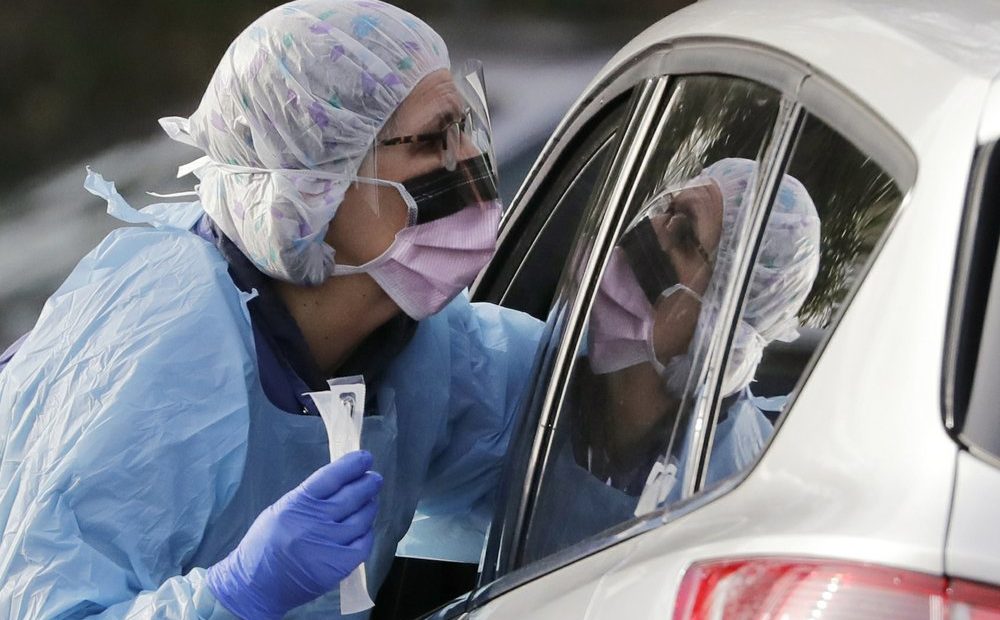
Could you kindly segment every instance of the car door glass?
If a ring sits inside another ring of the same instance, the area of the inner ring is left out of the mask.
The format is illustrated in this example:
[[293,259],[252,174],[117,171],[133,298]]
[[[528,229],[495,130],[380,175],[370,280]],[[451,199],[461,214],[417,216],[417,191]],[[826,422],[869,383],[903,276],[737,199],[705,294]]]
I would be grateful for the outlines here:
[[607,105],[588,126],[581,129],[576,140],[566,150],[552,173],[552,180],[547,182],[531,200],[530,209],[513,222],[505,242],[499,249],[476,296],[477,300],[488,301],[525,312],[545,321],[560,276],[585,207],[603,177],[616,143],[616,136],[622,122],[630,93],[625,93]]
[[748,469],[768,443],[775,422],[818,351],[818,344],[832,327],[900,205],[902,195],[891,177],[849,141],[814,116],[805,115],[789,163],[772,200],[730,344],[717,409],[706,483],[711,484]]
[[[679,77],[672,83],[664,113],[655,132],[627,207],[626,224],[607,260],[573,362],[566,394],[557,409],[552,437],[545,454],[539,483],[529,515],[520,564],[534,561],[654,508],[659,500],[671,502],[681,498],[680,485],[662,485],[664,478],[679,478],[687,447],[685,438],[708,338],[715,327],[715,305],[731,278],[735,242],[744,224],[739,204],[750,205],[757,187],[755,169],[726,186],[736,203],[724,213],[722,195],[712,180],[734,161],[759,162],[768,143],[781,104],[778,92],[747,80],[717,76]],[[650,495],[646,488],[667,488],[662,496]]]

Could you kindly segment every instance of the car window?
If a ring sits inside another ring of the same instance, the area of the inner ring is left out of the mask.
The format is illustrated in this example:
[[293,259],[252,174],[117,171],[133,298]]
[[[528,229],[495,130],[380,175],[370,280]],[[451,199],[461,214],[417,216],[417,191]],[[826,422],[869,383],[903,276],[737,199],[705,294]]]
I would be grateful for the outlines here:
[[[541,344],[529,384],[525,389],[522,410],[517,417],[498,490],[496,508],[480,568],[479,584],[487,584],[513,569],[522,527],[522,518],[526,495],[534,483],[536,442],[542,440],[547,424],[541,417],[550,413],[544,403],[554,375],[562,376],[563,342],[578,308],[577,292],[591,267],[589,259],[598,238],[607,237],[600,229],[613,212],[606,205],[618,202],[609,196],[618,194],[634,175],[636,160],[633,145],[649,128],[640,121],[650,115],[648,108],[652,99],[662,100],[663,88],[660,79],[648,79],[634,85],[626,97],[611,99],[602,110],[609,113],[597,123],[614,126],[605,161],[601,163],[601,173],[579,204],[570,204],[565,191],[579,172],[580,164],[563,171],[556,169],[554,176],[564,176],[562,182],[548,184],[552,189],[546,189],[547,178],[539,179],[540,195],[553,203],[561,202],[569,209],[581,213],[580,221],[569,231],[552,228],[553,233],[568,236],[569,252],[555,266],[546,264],[545,269],[558,269],[559,276],[541,337]],[[572,142],[583,144],[595,139],[599,145],[608,142],[607,134],[596,139],[585,125],[578,135],[569,137]],[[509,260],[500,266],[508,271],[507,282],[514,276],[530,278],[530,270],[518,270],[520,262]],[[507,241],[521,241],[512,221],[504,234]],[[479,285],[482,291],[491,273],[487,272]],[[493,292],[498,301],[506,288],[501,281],[500,293]],[[594,158],[583,156],[580,163],[589,162]],[[509,258],[499,255],[496,260]]]
[[[660,502],[681,499],[680,486],[660,484],[670,477],[676,478],[686,450],[687,420],[691,413],[709,336],[716,327],[713,304],[731,279],[734,249],[744,224],[739,209],[724,215],[721,196],[708,175],[736,160],[757,165],[768,143],[782,101],[777,91],[746,80],[708,75],[672,79],[664,109],[628,200],[623,227],[606,259],[572,365],[566,391],[557,408],[550,441],[545,445],[538,486],[528,511],[526,532],[518,564],[529,563],[651,510]],[[728,190],[750,205],[757,187],[755,171],[732,183]],[[729,217],[731,237],[722,238],[723,218]],[[646,490],[670,487],[659,496]]]
[[819,344],[833,326],[900,205],[902,195],[891,177],[849,141],[814,116],[805,114],[785,172],[778,180],[742,300],[739,318],[732,332],[713,423],[712,448],[704,479],[708,485],[742,472],[754,462],[771,437],[774,425],[817,353]]
[[561,156],[561,160],[550,174],[551,178],[530,200],[527,211],[514,221],[476,293],[476,299],[523,311],[544,321],[551,304],[557,283],[584,210],[614,151],[615,138],[623,120],[629,93],[625,93],[606,106],[589,124],[578,132],[575,140]]

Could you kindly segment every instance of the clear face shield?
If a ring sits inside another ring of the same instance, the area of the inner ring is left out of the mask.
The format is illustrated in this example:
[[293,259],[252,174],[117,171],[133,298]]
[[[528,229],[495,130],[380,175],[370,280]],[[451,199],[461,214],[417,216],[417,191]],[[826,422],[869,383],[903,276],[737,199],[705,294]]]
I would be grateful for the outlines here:
[[353,191],[375,214],[399,221],[405,208],[405,225],[423,224],[450,215],[466,207],[497,200],[497,171],[482,63],[468,60],[459,70],[433,72],[418,84],[373,141],[374,146],[360,167]]

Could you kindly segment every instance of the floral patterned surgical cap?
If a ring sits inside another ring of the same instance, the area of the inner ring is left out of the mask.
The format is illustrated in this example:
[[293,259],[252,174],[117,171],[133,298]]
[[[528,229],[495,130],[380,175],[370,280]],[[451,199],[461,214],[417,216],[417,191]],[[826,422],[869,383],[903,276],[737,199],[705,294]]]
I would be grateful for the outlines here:
[[[775,340],[789,342],[798,338],[798,313],[809,294],[819,269],[820,251],[820,220],[813,202],[803,184],[789,175],[783,175],[776,198],[766,223],[763,239],[753,270],[748,294],[736,332],[724,378],[722,395],[729,395],[751,383],[765,346]],[[709,179],[719,187],[723,198],[723,226],[715,274],[725,273],[734,258],[730,255],[737,245],[734,237],[744,201],[750,194],[748,189],[754,181],[758,166],[753,160],[727,157],[705,168],[696,180]],[[713,311],[707,305],[698,324],[707,324],[705,315]]]
[[[208,157],[192,168],[201,180],[197,190],[204,208],[221,230],[264,272],[276,278],[303,284],[318,284],[333,274],[334,252],[324,241],[327,228],[378,132],[419,81],[429,73],[450,67],[446,45],[437,33],[409,13],[378,0],[298,0],[273,9],[255,21],[233,41],[216,70],[196,111],[187,119],[174,117],[160,120],[170,137],[201,149]],[[316,171],[344,175],[345,179],[273,172],[242,173],[225,165],[274,170]]]

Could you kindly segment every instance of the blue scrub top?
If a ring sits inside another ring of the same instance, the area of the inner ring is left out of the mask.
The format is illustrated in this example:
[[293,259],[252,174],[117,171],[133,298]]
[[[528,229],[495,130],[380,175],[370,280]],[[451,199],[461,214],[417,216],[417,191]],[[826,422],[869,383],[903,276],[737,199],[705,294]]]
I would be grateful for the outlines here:
[[[278,295],[274,291],[270,280],[218,229],[207,214],[200,218],[193,230],[202,238],[214,244],[228,264],[228,273],[238,288],[246,293],[256,292],[256,298],[248,306],[254,338],[258,368],[264,393],[275,407],[292,414],[319,415],[315,403],[306,393],[326,390],[328,377],[317,366],[297,324]],[[365,415],[377,415],[377,386],[391,362],[411,340],[418,323],[401,312],[369,336],[338,370],[337,376],[364,375],[367,388]]]

